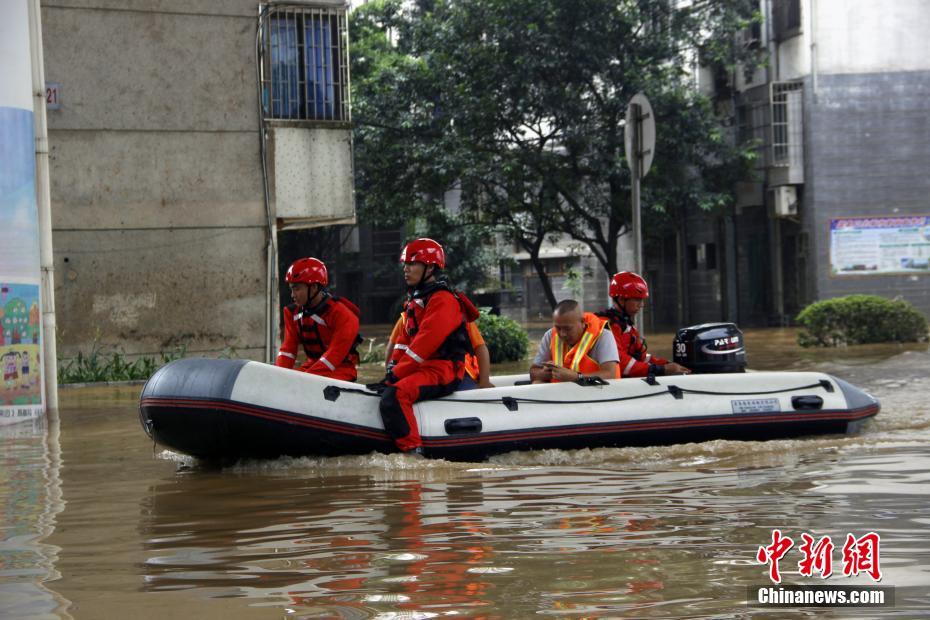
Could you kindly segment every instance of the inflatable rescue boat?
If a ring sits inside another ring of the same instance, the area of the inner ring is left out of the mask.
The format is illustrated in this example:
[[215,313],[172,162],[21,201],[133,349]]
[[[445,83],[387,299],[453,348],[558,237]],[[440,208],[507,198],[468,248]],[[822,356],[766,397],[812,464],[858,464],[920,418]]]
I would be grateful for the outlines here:
[[[427,457],[473,461],[515,450],[566,449],[683,443],[719,439],[759,440],[819,434],[854,433],[881,408],[879,402],[869,394],[835,376],[813,372],[743,372],[734,360],[742,354],[741,334],[735,328],[722,334],[717,324],[717,337],[704,325],[679,331],[675,344],[676,358],[704,374],[585,381],[570,383],[528,385],[526,374],[492,377],[495,388],[456,392],[441,399],[418,402],[414,407]],[[146,433],[157,443],[175,451],[204,459],[274,458],[281,456],[328,456],[397,451],[381,423],[378,394],[358,384],[328,379],[253,361],[191,358],[174,361],[159,369],[146,384],[141,395],[140,418]],[[720,369],[738,372],[706,372]]]

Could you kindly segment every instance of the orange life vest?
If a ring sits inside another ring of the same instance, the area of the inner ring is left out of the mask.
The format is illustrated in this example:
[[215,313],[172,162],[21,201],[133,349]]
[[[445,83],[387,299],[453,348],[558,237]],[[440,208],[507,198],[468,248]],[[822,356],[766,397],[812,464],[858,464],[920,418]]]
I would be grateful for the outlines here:
[[[587,327],[581,338],[574,346],[567,350],[564,342],[558,335],[557,331],[553,329],[550,343],[551,361],[556,364],[582,374],[597,372],[601,365],[588,355],[609,322],[605,319],[600,318],[594,314],[586,312],[583,317]],[[554,378],[551,382],[558,382]]]
[[465,373],[477,382],[479,378],[479,369],[478,360],[476,355],[466,354],[464,360]]

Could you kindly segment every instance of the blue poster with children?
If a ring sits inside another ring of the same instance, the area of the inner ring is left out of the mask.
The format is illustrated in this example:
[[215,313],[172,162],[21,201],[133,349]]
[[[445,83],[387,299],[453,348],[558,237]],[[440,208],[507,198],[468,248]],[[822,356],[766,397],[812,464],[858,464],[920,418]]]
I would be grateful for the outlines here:
[[0,425],[35,418],[43,413],[43,385],[41,368],[40,243],[36,197],[34,125],[31,90],[31,75],[27,31],[21,28],[6,32],[3,42],[4,62],[0,72],[0,370],[2,377],[0,384]]

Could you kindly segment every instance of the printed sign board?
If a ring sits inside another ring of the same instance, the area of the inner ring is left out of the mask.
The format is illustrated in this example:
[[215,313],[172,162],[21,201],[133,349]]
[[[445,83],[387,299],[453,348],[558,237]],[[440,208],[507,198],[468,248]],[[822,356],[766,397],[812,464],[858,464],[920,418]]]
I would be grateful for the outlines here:
[[832,219],[830,225],[830,252],[831,274],[837,276],[860,275],[877,275],[919,273],[930,274],[930,216],[921,215],[898,216],[855,217]]
[[40,263],[38,212],[36,194],[35,149],[31,62],[27,3],[18,1],[4,5],[4,19],[0,21],[0,118],[0,374],[0,425],[39,417],[44,409],[41,352]]

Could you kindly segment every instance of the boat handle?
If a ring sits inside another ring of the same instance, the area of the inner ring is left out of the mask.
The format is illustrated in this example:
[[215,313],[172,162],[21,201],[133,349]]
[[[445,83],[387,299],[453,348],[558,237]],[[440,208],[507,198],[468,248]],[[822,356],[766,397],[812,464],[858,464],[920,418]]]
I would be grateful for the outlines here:
[[823,405],[823,398],[816,395],[801,395],[799,396],[793,396],[791,400],[792,405],[795,410],[820,410]]
[[467,418],[458,418],[445,420],[445,432],[450,435],[456,434],[473,433],[479,433],[482,429],[482,423],[480,418],[473,417]]

